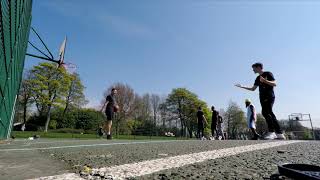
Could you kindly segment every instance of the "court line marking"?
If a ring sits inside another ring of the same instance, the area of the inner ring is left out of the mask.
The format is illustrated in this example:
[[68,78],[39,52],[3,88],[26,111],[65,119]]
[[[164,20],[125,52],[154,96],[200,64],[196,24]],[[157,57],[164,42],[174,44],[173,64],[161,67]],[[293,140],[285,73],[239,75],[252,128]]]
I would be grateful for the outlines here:
[[52,147],[34,148],[23,148],[5,149],[0,149],[0,152],[4,152],[19,151],[25,151],[42,150],[60,149],[69,148],[73,148],[90,147],[105,146],[122,145],[127,145],[142,144],[146,144],[161,143],[178,142],[187,142],[184,140],[169,140],[167,141],[150,141],[126,142],[112,143],[94,144],[77,145],[67,146],[58,146]]
[[[9,142],[6,144],[0,144],[0,146],[9,146],[7,145],[16,146],[23,146],[27,144],[29,145],[32,144],[30,145],[37,144],[45,144],[62,143],[75,142],[79,142],[83,141],[83,142],[87,141],[91,141],[91,140],[70,140],[54,141],[45,141],[29,140],[21,140],[17,141],[13,141]],[[95,140],[92,140],[92,142],[93,141]],[[96,141],[98,141],[97,139]]]
[[[152,174],[157,172],[174,168],[177,168],[197,163],[201,163],[210,160],[237,155],[242,153],[268,149],[281,146],[288,145],[296,143],[305,142],[303,141],[277,141],[273,142],[270,142],[258,144],[243,146],[235,147],[203,152],[184,155],[170,157],[151,160],[139,162],[137,163],[125,164],[117,166],[101,168],[97,169],[93,169],[93,174],[101,174],[105,177],[111,177],[114,179],[118,179],[120,180],[130,178],[139,177]],[[84,179],[76,174],[69,173],[55,176],[44,177],[33,179],[34,180],[65,180],[63,179],[77,180]]]
[[[63,143],[70,143],[75,142],[73,143],[88,142],[99,142],[104,141],[106,140],[100,139],[95,139],[89,140],[91,139],[87,139],[81,140],[83,139],[66,140],[62,140],[58,141],[59,140],[51,141],[45,141],[31,140],[27,140],[27,139],[25,140],[14,141],[7,143],[9,144],[0,144],[0,146],[10,146],[8,145],[15,146],[33,145],[40,144],[46,144]],[[131,140],[120,140],[118,141],[122,141],[127,142]],[[17,144],[14,142],[18,142]]]

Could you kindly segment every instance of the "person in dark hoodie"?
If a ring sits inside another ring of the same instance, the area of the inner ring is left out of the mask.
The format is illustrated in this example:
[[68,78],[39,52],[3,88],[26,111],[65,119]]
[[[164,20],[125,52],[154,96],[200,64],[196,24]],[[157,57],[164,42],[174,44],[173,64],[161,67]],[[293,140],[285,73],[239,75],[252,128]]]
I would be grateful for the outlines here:
[[206,119],[204,115],[204,112],[202,111],[202,107],[199,107],[198,110],[197,114],[198,124],[198,137],[200,140],[204,140],[205,139],[204,134],[205,125],[207,125],[208,124]]

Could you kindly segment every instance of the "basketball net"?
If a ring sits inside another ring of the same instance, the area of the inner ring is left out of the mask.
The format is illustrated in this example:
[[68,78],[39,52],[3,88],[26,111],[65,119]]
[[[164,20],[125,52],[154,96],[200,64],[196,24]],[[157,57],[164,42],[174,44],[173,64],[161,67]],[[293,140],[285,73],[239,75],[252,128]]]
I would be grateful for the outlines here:
[[64,63],[60,65],[60,67],[65,69],[69,74],[74,74],[76,72],[77,68],[78,67],[74,64],[70,63]]

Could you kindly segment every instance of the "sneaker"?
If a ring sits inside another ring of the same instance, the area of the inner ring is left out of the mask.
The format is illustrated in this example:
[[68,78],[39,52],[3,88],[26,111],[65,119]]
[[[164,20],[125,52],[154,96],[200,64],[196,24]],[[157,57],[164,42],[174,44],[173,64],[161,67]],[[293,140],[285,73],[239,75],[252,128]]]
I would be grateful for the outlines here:
[[206,140],[208,140],[204,137],[201,138],[202,141]]
[[112,135],[107,135],[107,140],[112,140]]
[[264,139],[267,140],[273,140],[277,138],[277,137],[276,133],[272,132],[270,132],[265,135],[267,136],[264,136]]
[[284,134],[283,133],[281,134],[276,134],[277,138],[275,139],[282,140],[286,140],[286,138]]
[[98,134],[101,138],[102,137],[106,134],[104,133],[102,128],[99,128],[98,130]]

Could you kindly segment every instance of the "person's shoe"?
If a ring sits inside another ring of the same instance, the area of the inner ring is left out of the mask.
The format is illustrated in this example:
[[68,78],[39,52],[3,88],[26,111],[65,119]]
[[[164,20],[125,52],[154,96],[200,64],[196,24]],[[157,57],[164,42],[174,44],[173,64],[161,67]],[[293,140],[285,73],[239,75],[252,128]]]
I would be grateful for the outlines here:
[[104,135],[103,129],[101,128],[99,128],[98,131],[98,135],[101,137],[105,136]]
[[280,134],[276,134],[277,138],[275,139],[282,140],[286,140],[286,138],[284,134],[282,133]]
[[107,135],[107,140],[112,140],[112,135]]
[[264,136],[264,139],[267,140],[273,140],[277,138],[277,137],[276,133],[272,132],[270,132],[265,135],[267,136]]
[[208,140],[204,137],[201,138],[202,141],[206,140]]

